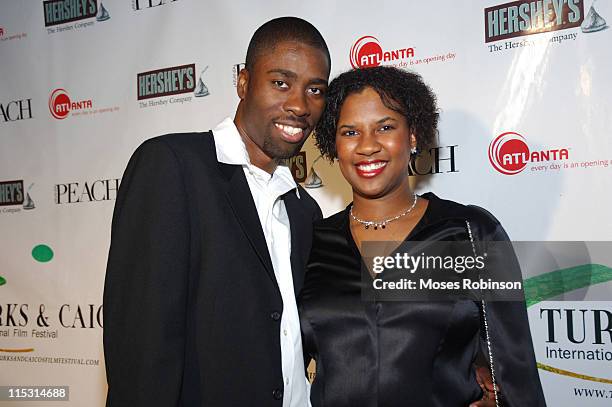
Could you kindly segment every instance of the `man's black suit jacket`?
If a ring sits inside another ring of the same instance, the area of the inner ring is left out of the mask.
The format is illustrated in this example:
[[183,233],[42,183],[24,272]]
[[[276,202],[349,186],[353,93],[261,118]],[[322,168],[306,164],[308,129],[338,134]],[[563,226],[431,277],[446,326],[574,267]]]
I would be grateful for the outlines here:
[[[107,407],[193,406],[281,406],[283,385],[279,334],[283,304],[254,202],[241,166],[218,163],[211,132],[167,135],[146,141],[134,153],[126,169],[118,195],[113,216],[112,235],[104,292],[104,345],[108,386]],[[300,199],[293,190],[283,196],[290,222],[291,236],[291,260],[295,291],[299,293],[312,237],[312,222],[322,216],[315,201],[299,186]]]

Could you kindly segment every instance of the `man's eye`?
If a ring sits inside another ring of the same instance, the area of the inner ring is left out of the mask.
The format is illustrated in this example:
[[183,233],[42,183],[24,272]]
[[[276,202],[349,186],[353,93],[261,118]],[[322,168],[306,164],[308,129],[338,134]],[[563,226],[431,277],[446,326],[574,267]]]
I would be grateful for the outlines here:
[[393,126],[389,125],[385,125],[380,128],[381,131],[385,131],[392,130],[393,128]]
[[310,87],[309,92],[315,95],[323,95],[323,90],[319,88],[311,88]]
[[288,87],[287,83],[281,80],[276,80],[272,81],[275,86],[279,88],[288,88]]

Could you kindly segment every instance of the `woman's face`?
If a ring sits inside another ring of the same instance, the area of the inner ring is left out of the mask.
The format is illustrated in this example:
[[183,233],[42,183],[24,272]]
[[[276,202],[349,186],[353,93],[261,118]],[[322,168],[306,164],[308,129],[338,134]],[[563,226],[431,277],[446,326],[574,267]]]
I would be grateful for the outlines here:
[[384,196],[403,187],[408,187],[408,167],[410,159],[410,148],[417,143],[414,135],[411,135],[405,117],[401,114],[386,107],[376,91],[369,87],[358,93],[352,94],[346,98],[341,109],[336,130],[336,146],[340,169],[343,175],[352,187],[354,192],[364,197],[377,198]]

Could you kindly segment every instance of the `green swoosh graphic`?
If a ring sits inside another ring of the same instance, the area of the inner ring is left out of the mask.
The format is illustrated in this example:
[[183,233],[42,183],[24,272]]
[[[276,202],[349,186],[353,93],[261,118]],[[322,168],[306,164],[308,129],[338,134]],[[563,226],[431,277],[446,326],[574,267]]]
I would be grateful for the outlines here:
[[[529,278],[524,281],[524,288],[527,308],[540,302],[574,290],[610,281],[612,280],[612,268],[598,264],[585,264],[579,266],[553,271]],[[612,383],[611,379],[600,378],[569,371],[543,364],[538,362],[537,367],[542,370],[561,375],[600,383]]]
[[0,277],[0,286],[4,285],[5,283],[6,285],[6,279],[1,276]]
[[529,278],[524,281],[524,288],[527,307],[529,307],[543,301],[571,291],[612,280],[612,268],[598,264],[586,264],[578,266],[554,271]]

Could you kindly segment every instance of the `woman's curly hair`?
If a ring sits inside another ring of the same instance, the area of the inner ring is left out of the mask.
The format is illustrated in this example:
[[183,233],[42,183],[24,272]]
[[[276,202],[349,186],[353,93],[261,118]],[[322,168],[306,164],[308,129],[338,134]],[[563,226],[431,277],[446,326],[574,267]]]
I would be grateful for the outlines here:
[[435,95],[418,74],[387,66],[355,69],[343,73],[338,76],[330,83],[326,97],[327,101],[326,107],[316,128],[315,135],[316,144],[322,155],[332,161],[337,157],[336,145],[335,141],[337,124],[343,103],[349,95],[360,92],[367,87],[371,88],[379,94],[384,105],[388,108],[398,112],[405,117],[410,130],[416,137],[418,150],[423,151],[430,147],[435,141],[438,132],[437,127],[439,116]]

